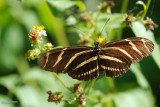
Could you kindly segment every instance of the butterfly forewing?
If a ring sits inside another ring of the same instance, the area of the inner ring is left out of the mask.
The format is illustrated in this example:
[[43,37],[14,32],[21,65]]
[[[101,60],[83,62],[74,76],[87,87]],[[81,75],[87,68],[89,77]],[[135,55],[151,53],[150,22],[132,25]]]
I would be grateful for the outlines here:
[[87,51],[93,51],[93,48],[84,46],[80,46],[76,47],[77,46],[73,47],[69,47],[65,48],[54,49],[45,53],[41,56],[40,57],[38,60],[38,64],[42,69],[52,71],[58,73],[62,73],[64,72],[65,74],[66,70],[65,68],[71,58],[76,55],[76,54],[81,52],[82,53],[86,52]]
[[80,80],[91,80],[103,74],[103,70],[104,72],[105,70],[106,76],[112,77],[116,77],[120,75],[121,75],[127,71],[132,63],[140,61],[144,57],[146,57],[152,53],[154,47],[153,43],[149,40],[144,38],[136,37],[132,38],[131,38],[114,41],[106,44],[100,48],[99,47],[98,45],[94,48],[86,46],[76,46],[64,48],[55,49],[47,52],[42,55],[38,60],[38,64],[42,69],[58,73],[68,73],[72,78]]
[[76,47],[71,47],[56,49],[49,51],[43,54],[38,60],[38,64],[42,69],[58,73],[67,73],[73,78],[81,80],[91,80],[95,78],[99,75],[97,64],[98,64],[97,59],[97,52],[93,49],[95,48],[84,46],[80,46]]
[[149,56],[152,52],[154,48],[154,44],[149,40],[144,38],[138,37],[134,37],[132,38],[125,39],[114,41],[115,42],[110,42],[106,44],[102,47],[102,50],[109,51],[109,52],[114,54],[118,54],[125,57],[129,60],[131,61],[131,63],[137,62],[141,60],[144,56],[145,57]]
[[105,72],[106,70],[106,76],[112,77],[116,77],[126,72],[129,68],[131,64],[132,63],[140,61],[143,57],[147,57],[152,52],[154,47],[153,43],[149,40],[144,38],[136,37],[132,38],[131,38],[119,40],[112,42],[110,42],[104,45],[101,49],[101,54],[104,55],[111,57],[106,60],[102,59],[100,59],[101,63],[101,67]]

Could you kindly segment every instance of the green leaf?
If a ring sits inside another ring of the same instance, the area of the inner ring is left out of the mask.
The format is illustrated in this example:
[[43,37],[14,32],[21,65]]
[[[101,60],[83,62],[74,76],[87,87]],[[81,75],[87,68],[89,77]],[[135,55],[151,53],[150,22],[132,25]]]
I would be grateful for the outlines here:
[[53,15],[50,9],[46,3],[44,3],[46,2],[42,3],[36,8],[39,14],[39,16],[44,24],[45,28],[46,26],[47,31],[50,35],[55,44],[63,46],[68,46],[69,44],[66,36],[62,18],[58,17],[55,17],[54,14]]
[[[65,95],[64,98],[68,98],[67,99],[71,97],[72,97],[69,90],[66,89],[61,83],[53,74],[52,72],[45,72],[45,71],[40,69],[37,67],[33,67],[31,70],[24,74],[23,79],[25,83],[36,83],[37,85],[37,83],[41,86],[39,87],[41,91],[42,89],[45,94],[47,90],[48,91],[51,90],[53,92],[61,92]],[[63,74],[59,75],[59,76],[64,83],[69,87],[73,87],[73,85],[78,81],[76,80],[75,80],[70,77],[66,74]]]
[[11,90],[15,88],[15,86],[16,82],[17,84],[18,79],[18,75],[14,74],[10,75],[4,76],[0,78],[0,84],[7,88],[8,90],[13,91]]
[[82,12],[86,11],[86,9],[84,3],[81,1],[76,1],[77,8],[78,6]]
[[66,21],[66,23],[68,26],[75,25],[77,22],[76,18],[73,16],[69,16]]
[[114,97],[114,101],[117,107],[155,107],[155,102],[154,98],[152,94],[149,90],[146,90],[141,88],[138,88],[124,92],[121,92],[115,95]]
[[12,103],[10,103],[12,100],[6,96],[2,95],[0,95],[0,107],[14,107]]
[[41,24],[40,23],[38,19],[40,18],[37,16],[36,15],[33,11],[29,10],[28,10],[24,12],[22,18],[21,16],[21,20],[20,20],[23,25],[27,28],[28,32],[29,34],[29,32],[32,28],[33,25],[37,26]]
[[149,88],[149,84],[141,72],[140,65],[138,63],[134,63],[133,65],[132,63],[130,70],[131,68],[131,70],[135,75],[137,79],[138,84],[142,87],[145,88]]
[[1,38],[3,38],[2,41],[0,49],[1,48],[0,60],[1,58],[0,63],[0,68],[1,66],[5,69],[7,70],[5,71],[9,71],[9,69],[13,69],[16,58],[23,50],[23,47],[24,39],[22,35],[24,35],[21,28],[18,24],[12,23],[11,23],[6,30],[6,31],[2,36]]
[[56,1],[52,0],[47,0],[48,3],[54,7],[62,11],[64,11],[64,10],[69,8],[75,5],[75,2],[64,0],[60,0]]
[[70,8],[75,5],[81,9],[81,11],[85,11],[85,7],[83,3],[84,2],[79,1],[75,1],[63,0],[56,0],[58,1],[51,0],[47,0],[48,3],[54,7],[61,11],[65,11],[66,9]]
[[15,91],[15,94],[20,101],[23,107],[28,106],[33,107],[37,106],[41,106],[38,99],[40,99],[38,97],[38,93],[36,92],[37,91],[32,88],[28,86],[24,86],[22,87],[17,87]]
[[147,38],[153,42],[154,44],[154,50],[151,55],[159,68],[160,70],[160,63],[159,59],[160,55],[160,47],[156,41],[154,35],[152,31],[148,30],[147,31],[145,27],[142,23],[138,21],[133,23],[132,30],[137,37],[142,37]]
[[54,106],[58,107],[62,107],[63,105],[63,103],[62,103],[57,106],[56,105],[55,103],[50,103],[47,101],[48,97],[48,94],[46,93],[39,93],[36,89],[26,85],[27,86],[17,87],[16,88],[15,92],[14,92],[16,96],[19,100],[21,103],[22,107],[45,107],[43,106],[50,107],[54,107]]

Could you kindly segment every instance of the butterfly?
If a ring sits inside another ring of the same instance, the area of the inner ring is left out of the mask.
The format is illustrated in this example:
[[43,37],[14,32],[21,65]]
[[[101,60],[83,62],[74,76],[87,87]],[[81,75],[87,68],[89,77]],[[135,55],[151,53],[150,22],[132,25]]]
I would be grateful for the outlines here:
[[149,40],[145,38],[139,37],[133,37],[131,38],[124,39],[113,41],[114,42],[109,42],[104,45],[100,47],[99,42],[94,43],[95,47],[83,46],[74,46],[62,48],[54,49],[47,52],[41,55],[38,60],[38,65],[44,70],[45,70],[57,73],[68,73],[68,75],[75,79],[87,81],[92,80],[100,76],[105,72],[106,77],[117,77],[121,75],[127,71],[132,63],[138,62],[144,58],[142,57],[146,57],[149,56],[152,52],[154,48],[154,44]]

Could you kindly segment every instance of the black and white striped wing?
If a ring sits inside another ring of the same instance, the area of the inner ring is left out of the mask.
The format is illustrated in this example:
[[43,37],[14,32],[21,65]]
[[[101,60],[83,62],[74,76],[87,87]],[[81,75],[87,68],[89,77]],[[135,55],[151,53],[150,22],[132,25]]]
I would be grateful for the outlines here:
[[67,71],[69,75],[73,78],[80,80],[91,80],[103,74],[103,71],[100,72],[99,67],[98,57],[97,53],[94,49],[91,51],[86,52],[88,51],[83,52],[85,51],[83,51],[79,53],[76,54],[78,55],[74,55],[69,61],[70,63],[67,64]]
[[129,68],[132,62],[133,63],[137,62],[141,60],[142,60],[143,57],[145,57],[149,56],[152,52],[154,48],[154,44],[149,40],[144,38],[138,37],[134,37],[132,38],[124,39],[111,42],[110,42],[106,44],[101,48],[100,55],[100,61],[101,69],[105,71],[106,71],[106,76],[112,77],[116,77],[126,72]]
[[47,52],[42,55],[38,60],[38,64],[42,69],[53,72],[60,73],[67,73],[73,78],[80,80],[91,80],[95,78],[99,75],[98,68],[99,70],[97,63],[98,65],[97,59],[97,55],[95,50],[93,49],[95,48],[84,46],[74,46],[76,47],[71,47],[55,49]]

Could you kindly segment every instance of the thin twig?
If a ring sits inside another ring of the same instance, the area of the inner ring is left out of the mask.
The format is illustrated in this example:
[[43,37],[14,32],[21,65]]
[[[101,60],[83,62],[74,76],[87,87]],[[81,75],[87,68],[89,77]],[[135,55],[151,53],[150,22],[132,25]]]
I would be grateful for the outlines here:
[[84,92],[85,92],[87,87],[89,83],[89,81],[86,81],[84,87]]
[[93,102],[98,103],[98,100],[88,96],[86,96],[87,99]]
[[96,22],[98,18],[99,14],[100,16],[101,11],[100,8],[94,20],[94,22]]
[[87,95],[89,93],[94,84],[96,79],[92,80],[90,85],[86,93]]
[[53,75],[61,82],[63,86],[69,90],[71,89],[60,79],[60,77],[54,72],[53,71]]

